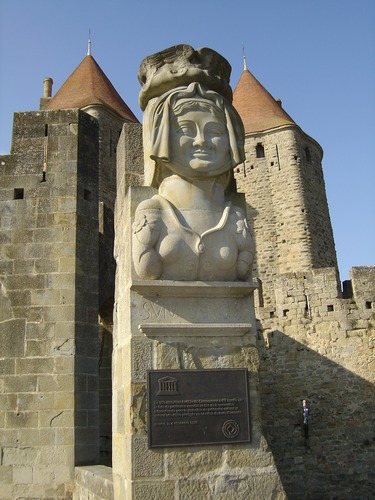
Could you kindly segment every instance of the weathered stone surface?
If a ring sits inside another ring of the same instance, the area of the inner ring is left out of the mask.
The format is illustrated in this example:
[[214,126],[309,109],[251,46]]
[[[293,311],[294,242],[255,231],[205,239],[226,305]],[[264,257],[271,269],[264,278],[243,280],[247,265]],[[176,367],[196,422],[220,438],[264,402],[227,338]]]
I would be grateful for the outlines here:
[[248,474],[244,476],[247,473],[245,468],[237,474],[230,474],[225,472],[212,478],[210,482],[211,498],[223,500],[234,500],[239,498],[258,499],[265,498],[263,499],[273,498],[279,500],[286,500],[286,496],[281,486],[280,481],[272,466],[265,470],[248,469]]
[[75,488],[73,496],[73,499],[80,500],[88,499],[93,500],[110,500],[114,498],[112,476],[112,472],[111,468],[103,466],[90,466],[86,467],[75,467]]
[[133,474],[135,479],[141,478],[164,477],[164,459],[162,451],[148,449],[147,437],[139,437],[135,436],[132,443],[133,451]]
[[132,487],[132,497],[135,500],[141,500],[145,498],[154,499],[167,499],[174,498],[175,494],[175,482],[173,481],[163,480],[165,481],[154,482],[150,481],[139,483],[134,483]]
[[0,357],[5,358],[10,358],[24,355],[25,327],[25,319],[11,319],[11,320],[0,322]]
[[190,478],[202,474],[206,474],[220,468],[223,463],[223,448],[220,446],[205,446],[204,448],[196,447],[192,447],[180,448],[176,450],[170,450],[167,456],[166,464],[167,472],[167,476],[176,478],[183,477]]
[[180,498],[193,499],[197,499],[197,500],[202,498],[209,499],[211,498],[211,492],[209,483],[207,479],[201,479],[203,480],[195,479],[190,481],[189,479],[181,478],[178,482],[178,489]]

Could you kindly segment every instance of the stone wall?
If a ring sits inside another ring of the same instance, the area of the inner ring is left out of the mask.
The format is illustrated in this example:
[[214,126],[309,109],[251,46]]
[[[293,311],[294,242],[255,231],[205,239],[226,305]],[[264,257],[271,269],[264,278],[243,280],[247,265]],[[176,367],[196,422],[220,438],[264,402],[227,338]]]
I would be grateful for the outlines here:
[[75,464],[97,462],[99,454],[98,415],[98,365],[99,349],[97,320],[98,302],[98,127],[95,119],[77,110],[16,113],[14,119],[12,154],[0,158],[0,228],[1,250],[0,278],[1,290],[0,342],[1,392],[1,498],[46,498],[68,498],[73,488]]
[[[266,438],[273,452],[282,482],[289,498],[324,498],[361,499],[370,498],[375,486],[375,434],[374,430],[375,396],[374,390],[375,374],[374,348],[375,344],[375,268],[353,268],[351,274],[354,296],[350,299],[341,299],[338,293],[336,269],[331,268],[274,276],[275,298],[274,308],[266,307],[257,309],[258,325],[258,345],[260,349],[260,382],[263,424]],[[311,414],[309,447],[305,446],[302,427],[302,398],[309,401]]]
[[77,467],[75,473],[75,489],[73,497],[74,500],[110,500],[114,498],[112,476],[112,472],[111,468],[100,465],[99,466]]
[[273,275],[291,272],[297,272],[311,269],[337,266],[334,243],[324,185],[321,163],[322,151],[318,144],[300,131],[299,127],[293,126],[246,136],[245,144],[246,162],[235,170],[235,177],[238,191],[245,193],[248,210],[248,219],[256,242],[256,259],[253,272],[261,281],[263,289],[262,300],[267,304],[274,301]]
[[[256,242],[256,258],[254,274],[260,286],[255,297],[260,355],[260,387],[264,432],[275,458],[279,473],[288,498],[368,498],[374,487],[374,454],[375,438],[373,416],[375,408],[374,380],[375,304],[375,268],[352,268],[350,283],[346,283],[345,300],[342,294],[321,164],[322,152],[321,147],[296,126],[246,136],[246,163],[236,169],[235,176],[238,190],[246,194],[249,224]],[[302,399],[308,399],[311,409],[310,436],[309,447],[305,445],[302,426]]]
[[119,118],[117,115],[102,105],[90,105],[83,109],[97,120],[99,127],[99,152],[98,156],[99,168],[99,187],[98,191],[99,209],[99,264],[100,268],[99,277],[99,312],[101,321],[109,330],[111,329],[114,294],[115,270],[116,267],[113,255],[114,229],[114,216],[113,216],[116,193],[116,168],[117,146],[124,120]]
[[100,464],[111,467],[112,463],[112,372],[112,359],[113,343],[112,334],[100,326],[100,341],[101,343],[99,365],[99,422],[100,444]]

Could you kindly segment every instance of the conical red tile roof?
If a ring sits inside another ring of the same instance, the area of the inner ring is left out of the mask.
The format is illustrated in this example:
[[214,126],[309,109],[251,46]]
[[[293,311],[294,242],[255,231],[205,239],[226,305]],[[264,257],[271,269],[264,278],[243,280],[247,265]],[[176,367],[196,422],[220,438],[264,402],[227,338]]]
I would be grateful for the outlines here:
[[246,133],[254,133],[263,131],[289,124],[295,124],[294,120],[283,110],[280,103],[275,100],[272,96],[246,68],[242,74],[234,91],[233,96],[233,104],[241,117]]
[[85,106],[98,104],[109,108],[123,118],[134,122],[138,122],[138,120],[117,92],[109,80],[95,60],[91,55],[87,55],[64,83],[55,95],[48,103],[45,108],[47,110],[76,108],[83,109]]

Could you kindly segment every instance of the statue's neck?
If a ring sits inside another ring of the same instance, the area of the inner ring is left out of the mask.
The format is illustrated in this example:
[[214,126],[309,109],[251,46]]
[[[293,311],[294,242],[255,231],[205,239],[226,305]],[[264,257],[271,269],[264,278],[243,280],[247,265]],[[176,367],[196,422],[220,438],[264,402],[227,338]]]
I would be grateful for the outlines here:
[[165,198],[180,210],[188,209],[207,210],[222,210],[224,203],[224,189],[222,185],[217,182],[215,178],[195,179],[191,179],[187,180],[176,175],[173,175],[163,180],[159,188],[159,194]]

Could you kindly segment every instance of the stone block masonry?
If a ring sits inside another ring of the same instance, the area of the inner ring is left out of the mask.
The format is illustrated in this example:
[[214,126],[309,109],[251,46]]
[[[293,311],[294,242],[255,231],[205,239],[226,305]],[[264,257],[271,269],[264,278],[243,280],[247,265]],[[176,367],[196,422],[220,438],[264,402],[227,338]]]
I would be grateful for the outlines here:
[[0,219],[1,259],[0,280],[0,307],[1,423],[1,498],[23,497],[31,498],[68,498],[73,489],[75,464],[98,462],[98,364],[99,348],[97,326],[98,272],[98,125],[95,119],[77,110],[15,113],[11,156],[1,156]]
[[[257,307],[258,327],[258,346],[260,350],[260,389],[262,397],[262,416],[266,439],[273,453],[288,498],[370,498],[375,485],[375,464],[374,455],[375,438],[373,417],[375,410],[375,352],[375,267],[358,267],[351,270],[353,297],[343,300],[338,292],[337,269],[329,268],[274,276],[275,301],[273,306]],[[310,406],[310,436],[308,447],[304,441],[302,423],[302,399],[307,399]]]
[[[246,194],[249,225],[254,234],[256,253],[254,271],[259,287],[255,294],[256,314],[258,322],[258,346],[260,350],[260,388],[265,436],[274,456],[288,498],[368,498],[374,488],[374,455],[375,438],[373,422],[375,396],[374,392],[375,278],[373,267],[353,268],[344,299],[341,290],[321,164],[322,149],[296,126],[286,126],[260,133],[248,134],[245,141],[246,163],[236,169],[235,176],[238,189]],[[308,447],[304,441],[302,426],[302,399],[308,399],[311,409],[310,438]]]
[[[254,236],[256,247],[256,261],[254,267],[254,273],[261,282],[262,295],[261,300],[266,304],[273,302],[273,275],[301,271],[317,268],[337,267],[335,248],[325,192],[323,174],[321,165],[322,151],[319,145],[295,126],[289,126],[258,134],[250,134],[246,136],[245,145],[246,161],[244,165],[236,169],[235,176],[238,190],[246,194],[246,199],[249,223]],[[259,145],[262,146],[262,154],[259,153]]]

